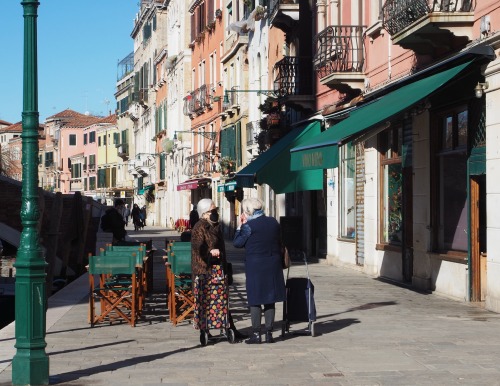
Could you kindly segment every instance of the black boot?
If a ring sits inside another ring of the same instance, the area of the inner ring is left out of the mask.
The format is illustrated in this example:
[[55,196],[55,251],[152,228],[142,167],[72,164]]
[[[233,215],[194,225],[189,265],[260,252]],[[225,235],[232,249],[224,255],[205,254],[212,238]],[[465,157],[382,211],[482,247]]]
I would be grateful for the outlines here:
[[246,344],[260,344],[261,342],[261,336],[259,332],[254,332],[250,338],[245,341]]
[[275,343],[275,341],[272,335],[272,331],[267,331],[265,337],[266,344],[267,343]]

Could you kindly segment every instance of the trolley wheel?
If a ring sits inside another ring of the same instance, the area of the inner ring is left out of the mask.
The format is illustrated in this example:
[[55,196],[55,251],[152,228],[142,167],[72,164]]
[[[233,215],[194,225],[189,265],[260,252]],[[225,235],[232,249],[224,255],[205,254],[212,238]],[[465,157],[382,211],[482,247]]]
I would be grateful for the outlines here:
[[312,337],[315,337],[315,333],[314,322],[309,322],[309,327],[310,333]]
[[201,331],[200,334],[200,342],[202,346],[206,346],[208,343],[208,333],[205,331]]
[[236,340],[235,337],[235,332],[231,328],[227,328],[226,331],[228,341],[230,344],[234,344]]

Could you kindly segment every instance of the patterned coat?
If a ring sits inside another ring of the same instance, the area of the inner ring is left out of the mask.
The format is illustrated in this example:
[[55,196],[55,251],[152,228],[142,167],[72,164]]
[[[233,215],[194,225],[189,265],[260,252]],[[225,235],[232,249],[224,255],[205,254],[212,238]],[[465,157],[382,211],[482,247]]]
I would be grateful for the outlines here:
[[[209,265],[221,264],[224,269],[226,268],[226,253],[225,244],[222,232],[219,225],[213,225],[205,219],[200,219],[193,228],[191,232],[192,271],[193,276],[210,273]],[[213,257],[208,252],[213,249],[220,249],[221,255],[219,258]]]

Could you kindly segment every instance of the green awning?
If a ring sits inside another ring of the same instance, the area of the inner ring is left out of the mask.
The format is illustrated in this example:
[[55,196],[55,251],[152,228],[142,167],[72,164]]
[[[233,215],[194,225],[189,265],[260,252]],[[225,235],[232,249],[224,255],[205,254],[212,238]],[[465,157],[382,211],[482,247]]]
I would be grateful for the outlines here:
[[238,187],[249,187],[253,188],[255,183],[269,185],[277,194],[310,190],[323,190],[323,170],[291,171],[290,166],[290,148],[300,146],[305,142],[320,134],[321,129],[321,125],[319,121],[315,120],[298,126],[263,153],[247,166],[235,174],[235,177]]
[[154,190],[155,185],[147,185],[142,188],[143,189],[138,189],[137,195],[138,193],[138,195],[142,195],[146,192],[150,190]]
[[388,121],[394,116],[411,107],[440,88],[456,76],[472,62],[468,62],[404,86],[360,108],[350,111],[349,117],[329,129],[291,149],[291,169],[295,171],[302,171],[319,169],[334,168],[338,167],[338,146],[347,139],[359,135],[375,126]]

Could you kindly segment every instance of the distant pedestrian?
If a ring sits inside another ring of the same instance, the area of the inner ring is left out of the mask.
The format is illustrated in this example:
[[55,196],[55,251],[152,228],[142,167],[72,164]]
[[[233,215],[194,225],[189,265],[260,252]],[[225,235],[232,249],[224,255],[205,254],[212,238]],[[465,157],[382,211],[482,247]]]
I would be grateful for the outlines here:
[[125,204],[124,212],[123,216],[124,214],[124,219],[127,226],[128,226],[129,218],[130,214],[131,214],[128,204]]
[[199,215],[197,209],[197,205],[193,205],[193,208],[189,215],[190,225],[191,230],[199,220]]
[[147,214],[146,207],[145,205],[141,208],[141,212],[140,217],[141,215],[142,228],[144,228],[146,224],[146,220]]
[[113,207],[107,210],[106,211],[101,220],[101,227],[104,232],[111,232],[113,235],[112,243],[115,244],[121,241],[125,240],[126,233],[125,226],[125,222],[123,217],[124,201],[120,199],[116,199]]
[[140,217],[141,211],[138,205],[134,203],[133,208],[131,214],[134,227],[134,230],[137,231],[141,228],[141,221]]

